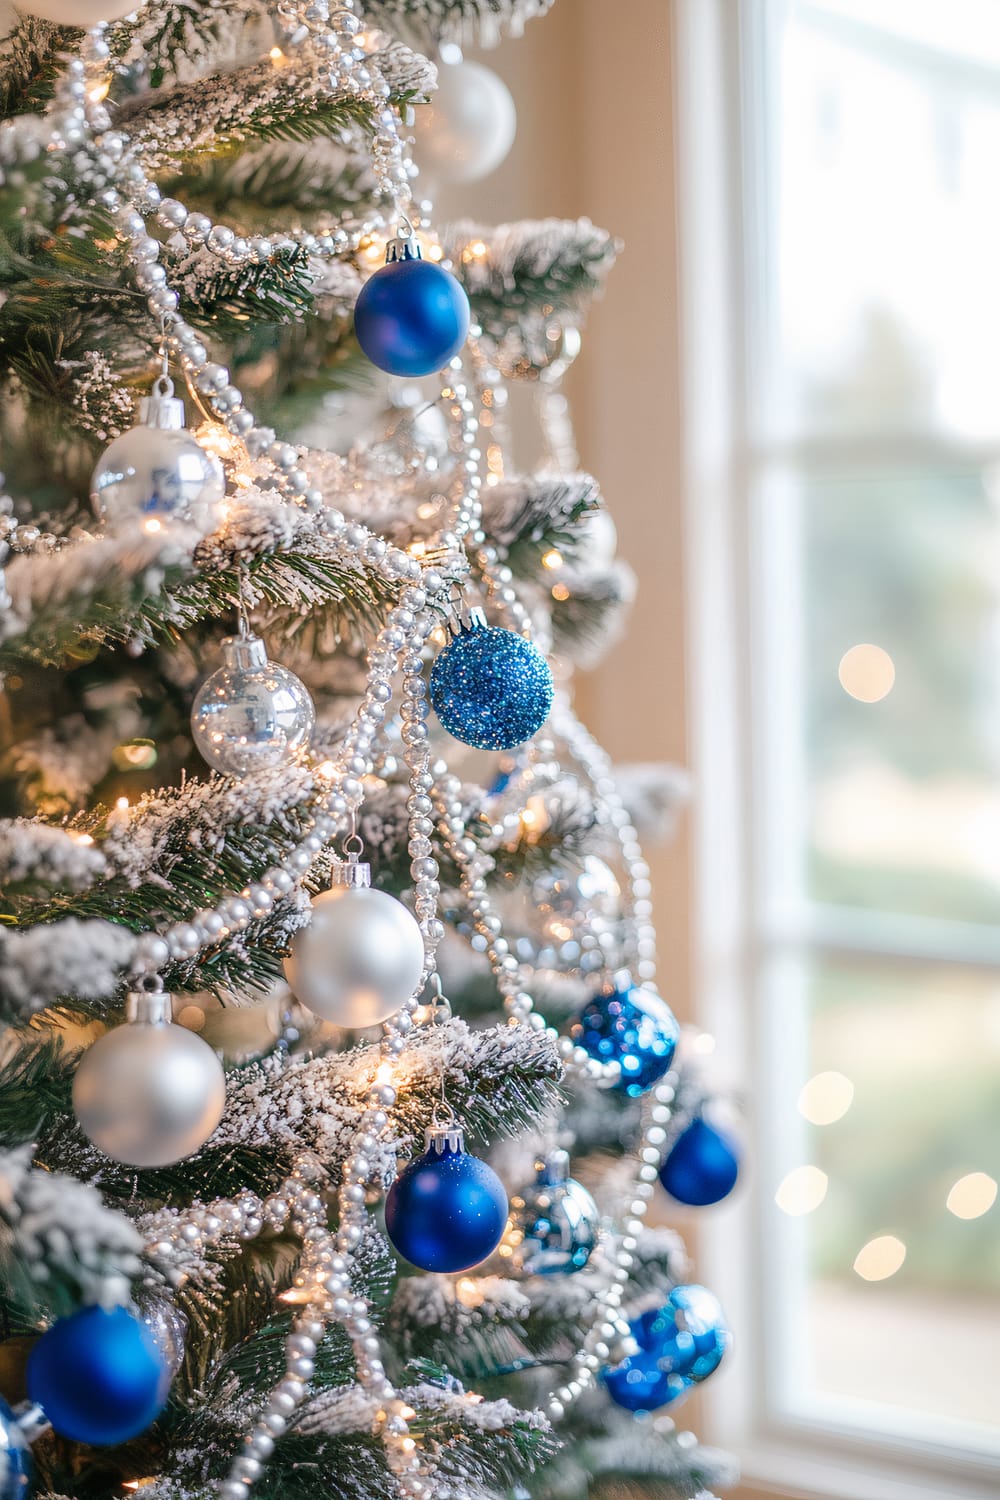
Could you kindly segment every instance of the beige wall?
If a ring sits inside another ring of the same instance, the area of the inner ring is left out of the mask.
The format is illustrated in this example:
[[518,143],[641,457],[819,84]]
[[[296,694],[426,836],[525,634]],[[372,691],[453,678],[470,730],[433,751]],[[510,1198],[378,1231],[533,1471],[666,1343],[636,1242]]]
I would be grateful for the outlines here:
[[[440,200],[439,216],[470,216],[488,223],[513,218],[585,215],[622,238],[626,248],[585,331],[584,350],[569,380],[583,465],[598,477],[619,531],[620,550],[637,571],[640,589],[628,636],[578,688],[579,712],[617,761],[686,760],[675,295],[674,189],[671,128],[669,0],[631,0],[626,26],[613,24],[606,0],[559,0],[549,17],[531,24],[522,40],[506,44],[483,59],[504,77],[518,101],[518,140],[508,162],[487,181]],[[650,850],[661,951],[661,988],[679,1014],[689,1013],[687,843],[684,833],[670,849]]]

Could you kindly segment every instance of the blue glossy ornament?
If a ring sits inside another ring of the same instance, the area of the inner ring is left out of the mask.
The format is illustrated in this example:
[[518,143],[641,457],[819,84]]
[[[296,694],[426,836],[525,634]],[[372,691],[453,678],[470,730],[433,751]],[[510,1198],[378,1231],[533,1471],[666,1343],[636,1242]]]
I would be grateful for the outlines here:
[[91,1305],[54,1323],[33,1347],[27,1365],[27,1387],[30,1398],[40,1404],[57,1434],[70,1440],[99,1446],[119,1444],[138,1435],[151,1424],[166,1403],[170,1381],[167,1366],[146,1326],[122,1306],[109,1310]]
[[33,1466],[27,1439],[17,1415],[2,1397],[0,1397],[0,1500],[24,1500],[30,1489],[33,1477]]
[[630,1411],[654,1411],[672,1403],[717,1369],[732,1341],[720,1305],[714,1295],[701,1285],[676,1286],[663,1307],[648,1311],[630,1324],[630,1331],[639,1347],[637,1352],[601,1374],[611,1399]]
[[472,611],[469,624],[463,625],[436,658],[430,677],[430,698],[438,718],[451,735],[462,743],[483,750],[511,750],[531,738],[543,725],[551,709],[554,692],[552,675],[546,660],[533,644],[510,630],[487,626],[480,611]]
[[422,259],[419,247],[411,237],[390,240],[386,264],[372,275],[362,289],[355,306],[354,329],[362,350],[377,367],[393,375],[414,378],[428,375],[444,367],[462,348],[469,332],[470,310],[468,298],[457,278],[437,264]]
[[450,1273],[466,1270],[487,1258],[498,1246],[507,1223],[508,1207],[507,1195],[497,1174],[484,1162],[466,1152],[461,1129],[451,1125],[430,1127],[426,1133],[425,1152],[406,1167],[390,1190],[385,1202],[385,1222],[389,1239],[402,1257],[424,1271]]
[[569,1175],[569,1157],[564,1150],[554,1150],[536,1164],[536,1181],[511,1200],[510,1218],[506,1238],[513,1270],[526,1275],[571,1274],[586,1265],[597,1242],[600,1228],[600,1214],[592,1196],[583,1186]]
[[720,1202],[731,1192],[738,1178],[740,1154],[738,1145],[734,1138],[712,1126],[699,1116],[684,1129],[669,1151],[660,1169],[660,1183],[676,1201],[691,1206],[706,1206]]
[[627,973],[620,973],[591,1000],[571,1028],[570,1037],[594,1058],[603,1062],[617,1061],[621,1068],[621,1078],[617,1086],[631,1097],[638,1097],[650,1088],[669,1070],[680,1034],[678,1022],[665,1002],[652,989],[633,985]]

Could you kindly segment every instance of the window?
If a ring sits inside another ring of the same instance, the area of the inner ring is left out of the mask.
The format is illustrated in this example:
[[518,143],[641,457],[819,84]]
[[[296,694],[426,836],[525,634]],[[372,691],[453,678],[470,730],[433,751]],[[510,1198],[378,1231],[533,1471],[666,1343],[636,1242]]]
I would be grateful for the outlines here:
[[706,1231],[722,1291],[738,1224],[745,1276],[731,1291],[744,1354],[715,1396],[722,1438],[748,1447],[750,1474],[822,1493],[996,1495],[1000,1472],[1000,582],[1000,6],[983,0],[682,0],[676,5],[692,638],[699,810],[700,972],[710,1025],[742,1046],[754,1121],[755,1178],[741,1205]]

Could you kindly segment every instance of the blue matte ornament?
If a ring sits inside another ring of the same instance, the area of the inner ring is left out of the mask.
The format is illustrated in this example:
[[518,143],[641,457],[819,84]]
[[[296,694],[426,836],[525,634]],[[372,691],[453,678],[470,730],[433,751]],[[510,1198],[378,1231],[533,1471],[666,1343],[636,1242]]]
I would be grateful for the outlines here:
[[170,1383],[169,1370],[149,1331],[138,1318],[121,1306],[108,1310],[95,1304],[57,1321],[34,1345],[27,1364],[28,1396],[41,1406],[58,1435],[73,1441],[102,1446],[116,1445],[139,1435],[154,1421],[166,1403]]
[[542,727],[551,709],[554,693],[552,674],[543,656],[533,644],[511,630],[487,626],[481,611],[472,610],[468,622],[456,628],[453,638],[436,657],[430,678],[430,696],[433,707],[445,729],[458,741],[481,750],[511,750],[531,738]]
[[676,1201],[689,1206],[707,1206],[720,1202],[731,1192],[738,1178],[740,1155],[738,1144],[730,1135],[714,1127],[698,1116],[684,1129],[669,1151],[660,1169],[660,1183]]
[[633,985],[628,974],[622,971],[590,1001],[571,1028],[570,1037],[594,1058],[603,1062],[617,1061],[621,1068],[621,1077],[617,1087],[633,1098],[644,1094],[669,1070],[680,1034],[678,1022],[665,1002],[652,989]]
[[24,1500],[30,1490],[33,1478],[33,1465],[29,1449],[27,1437],[16,1412],[0,1396],[0,1500]]
[[368,279],[357,300],[354,317],[355,332],[364,353],[376,366],[390,374],[410,378],[423,377],[443,368],[463,347],[470,327],[470,308],[467,295],[457,279],[439,265],[422,259],[420,248],[411,233],[389,241],[386,264]]
[[508,1199],[500,1179],[487,1164],[465,1151],[462,1129],[450,1124],[428,1128],[425,1139],[425,1152],[406,1167],[388,1193],[385,1204],[385,1220],[388,1237],[401,1256],[421,1270],[438,1273],[462,1272],[486,1259],[499,1244],[508,1220]]
[[732,1341],[718,1299],[702,1285],[676,1286],[663,1307],[645,1312],[629,1326],[639,1349],[618,1365],[603,1371],[601,1377],[613,1402],[633,1412],[649,1412],[672,1404],[716,1370]]

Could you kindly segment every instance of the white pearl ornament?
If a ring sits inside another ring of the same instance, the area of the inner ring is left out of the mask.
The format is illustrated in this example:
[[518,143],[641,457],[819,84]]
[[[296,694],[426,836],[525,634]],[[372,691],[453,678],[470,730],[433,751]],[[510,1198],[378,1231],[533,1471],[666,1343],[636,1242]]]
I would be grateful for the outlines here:
[[387,893],[370,888],[370,866],[353,861],[336,868],[339,883],[313,899],[311,923],[295,935],[284,975],[297,999],[322,1019],[350,1029],[360,1029],[383,1022],[405,1005],[420,985],[426,956],[419,925],[403,904]]

